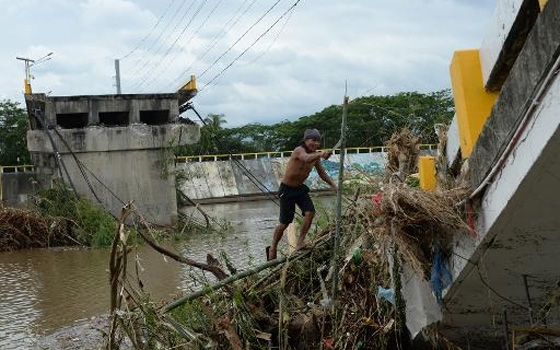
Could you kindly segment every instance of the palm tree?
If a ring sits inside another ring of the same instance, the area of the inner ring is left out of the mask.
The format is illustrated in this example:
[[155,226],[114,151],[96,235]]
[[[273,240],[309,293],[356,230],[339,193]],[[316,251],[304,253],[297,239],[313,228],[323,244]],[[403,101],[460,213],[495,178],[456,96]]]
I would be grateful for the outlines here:
[[223,124],[227,123],[223,114],[209,114],[204,120],[204,126],[201,128],[200,147],[203,152],[207,154],[217,152],[219,148],[218,145],[219,136],[223,129],[222,126]]

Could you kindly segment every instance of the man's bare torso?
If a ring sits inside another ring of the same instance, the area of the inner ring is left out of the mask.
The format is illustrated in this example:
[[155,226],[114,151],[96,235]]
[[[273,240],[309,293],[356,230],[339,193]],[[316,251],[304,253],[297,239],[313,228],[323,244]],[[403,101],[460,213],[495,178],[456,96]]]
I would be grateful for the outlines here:
[[283,183],[291,187],[297,187],[303,184],[309,175],[318,160],[308,163],[300,159],[294,155],[296,151],[299,147],[305,153],[305,149],[299,145],[294,151],[288,162],[285,173],[282,180]]

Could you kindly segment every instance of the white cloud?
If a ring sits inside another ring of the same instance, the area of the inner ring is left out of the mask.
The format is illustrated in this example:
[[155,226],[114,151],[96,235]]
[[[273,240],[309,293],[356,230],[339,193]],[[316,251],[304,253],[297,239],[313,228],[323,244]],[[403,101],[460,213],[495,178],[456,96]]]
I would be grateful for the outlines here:
[[[303,0],[267,34],[221,75],[220,72],[253,43],[295,0],[281,2],[234,46],[235,41],[271,7],[276,0],[260,0],[248,9],[253,0],[223,0],[210,17],[212,10],[219,0],[171,1],[156,2],[144,0],[24,0],[16,1],[0,0],[3,16],[0,25],[5,38],[0,49],[0,97],[22,101],[23,64],[16,56],[38,58],[53,50],[53,59],[33,68],[33,87],[36,92],[52,91],[52,95],[93,94],[114,93],[114,60],[133,52],[121,62],[123,92],[169,92],[186,82],[191,74],[199,75],[208,70],[199,80],[199,87],[203,87],[215,76],[220,75],[195,98],[195,105],[202,114],[224,113],[230,127],[250,122],[270,123],[313,113],[329,105],[341,103],[346,80],[351,98],[364,94],[391,94],[403,91],[429,92],[450,87],[448,67],[454,50],[480,46],[495,3],[479,0],[395,0],[390,2],[378,0],[331,1]],[[246,9],[246,14],[233,24]]]

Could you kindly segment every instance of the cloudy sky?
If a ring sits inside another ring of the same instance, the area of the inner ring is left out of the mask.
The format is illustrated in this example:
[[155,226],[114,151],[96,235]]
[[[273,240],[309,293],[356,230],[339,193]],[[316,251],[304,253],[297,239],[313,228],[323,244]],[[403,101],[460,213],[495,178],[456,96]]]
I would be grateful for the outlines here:
[[152,93],[176,91],[193,74],[198,77],[199,93],[193,102],[201,114],[217,113],[226,115],[227,126],[238,126],[249,122],[272,123],[311,114],[342,101],[346,82],[350,98],[368,95],[388,95],[404,91],[432,92],[450,87],[448,68],[454,50],[476,48],[480,46],[493,12],[496,0],[158,0],[0,0],[0,28],[3,38],[0,48],[0,98],[23,102],[24,62],[15,58],[20,57],[37,60],[53,51],[50,59],[31,67],[33,91],[54,95],[115,94],[115,58],[120,60],[122,93]]

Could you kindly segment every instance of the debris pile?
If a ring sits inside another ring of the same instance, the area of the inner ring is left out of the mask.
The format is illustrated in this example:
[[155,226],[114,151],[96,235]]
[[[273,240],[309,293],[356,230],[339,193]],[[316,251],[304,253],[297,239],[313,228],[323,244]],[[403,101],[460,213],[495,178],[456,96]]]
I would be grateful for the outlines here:
[[420,152],[419,143],[419,138],[415,136],[406,128],[399,133],[395,133],[387,143],[386,147],[388,155],[388,160],[386,168],[387,170],[387,174],[397,174],[402,177],[399,179],[405,179],[401,176],[404,174],[410,175],[416,172]]
[[345,210],[341,218],[340,259],[336,265],[332,264],[335,229],[335,220],[322,230],[314,233],[315,248],[296,252],[291,255],[242,270],[231,265],[226,256],[220,261],[209,255],[206,263],[199,263],[160,248],[148,235],[141,235],[154,249],[176,260],[211,274],[216,282],[178,297],[170,303],[156,303],[144,292],[140,280],[135,281],[125,264],[127,251],[126,238],[122,233],[115,237],[111,265],[112,297],[112,325],[106,345],[110,349],[118,348],[125,334],[136,348],[229,349],[403,349],[410,340],[406,330],[403,299],[400,290],[400,274],[402,264],[412,265],[426,280],[434,262],[434,247],[444,249],[452,233],[466,228],[461,203],[469,193],[467,188],[456,188],[442,192],[428,193],[409,186],[403,180],[413,171],[419,152],[418,141],[406,131],[391,139],[389,146],[389,171],[400,176],[388,176],[380,189],[378,178],[371,179],[369,187],[361,187],[352,199],[345,199]]
[[9,208],[2,208],[0,211],[0,251],[11,251],[21,249],[77,245],[77,243],[71,236],[66,233],[66,223],[62,220],[52,219],[46,218],[34,211]]
[[87,198],[77,196],[74,191],[62,183],[56,182],[52,188],[40,192],[34,200],[33,206],[26,210],[11,208],[0,208],[0,251],[7,251],[23,249],[66,246],[109,246],[115,231],[116,223],[115,218],[103,208],[91,202]]

